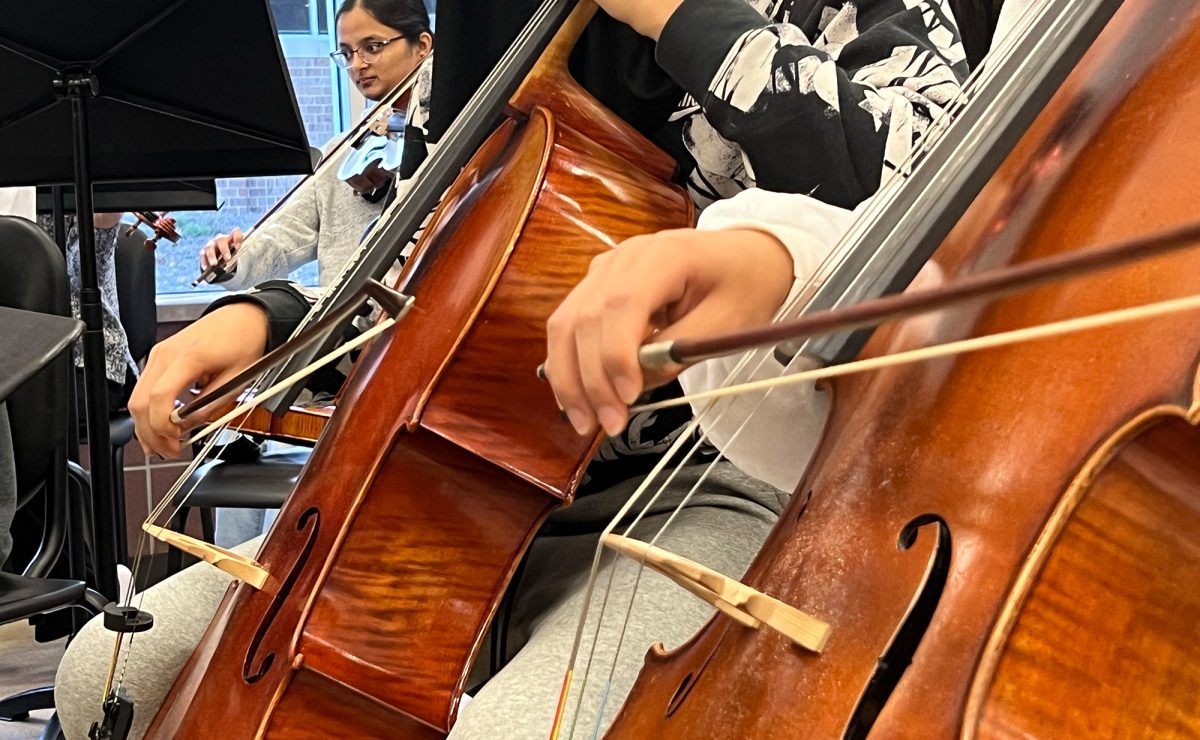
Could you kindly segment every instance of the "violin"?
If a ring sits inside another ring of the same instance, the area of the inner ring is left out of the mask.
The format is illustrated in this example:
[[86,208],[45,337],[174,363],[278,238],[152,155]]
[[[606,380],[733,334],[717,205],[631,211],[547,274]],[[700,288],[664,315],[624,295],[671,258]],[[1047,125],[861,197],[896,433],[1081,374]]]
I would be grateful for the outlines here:
[[[370,133],[370,126],[379,126],[380,117],[386,122],[391,120],[400,101],[406,99],[419,76],[420,65],[417,66],[391,92],[378,102],[370,114],[345,133],[338,143],[321,161],[312,174],[301,179],[250,228],[245,231],[244,238],[248,239],[256,230],[267,224],[289,199],[311,187],[313,181],[318,175],[327,171],[349,154],[355,145],[372,141],[375,134]],[[212,283],[219,280],[235,267],[240,249],[234,248],[229,259],[221,259],[211,264],[192,281],[191,286],[196,287],[202,283]],[[386,176],[378,175],[383,178],[379,183],[385,182]],[[432,59],[432,53],[426,60]]]
[[[1179,315],[837,379],[831,383],[832,410],[819,445],[788,507],[744,578],[744,584],[824,623],[831,629],[820,651],[799,646],[781,634],[718,612],[693,639],[671,653],[655,647],[607,735],[614,738],[773,737],[1036,737],[1197,736],[1200,726],[1200,407],[1200,340],[1193,315]],[[962,214],[940,242],[934,258],[952,280],[992,265],[1013,264],[1194,224],[1198,211],[1190,196],[1200,185],[1200,89],[1190,71],[1200,59],[1200,7],[1163,0],[1100,1],[1045,11],[1032,57],[1073,46],[1083,54]],[[1200,256],[1193,249],[943,314],[931,321],[884,324],[856,354],[867,358],[1200,292]]]
[[[176,227],[176,221],[173,217],[169,217],[166,212],[157,215],[152,211],[145,211],[135,210],[131,212],[140,224],[147,226],[151,231],[153,237],[145,241],[146,248],[152,250],[156,249],[158,240],[164,238],[173,243],[178,243],[181,237]],[[136,224],[129,227],[125,233],[126,238],[137,232],[138,225]]]
[[404,109],[393,107],[389,110],[379,111],[361,134],[351,145],[338,170],[338,179],[347,182],[358,194],[367,195],[377,192],[391,182],[399,170],[403,153],[403,135],[405,123]]

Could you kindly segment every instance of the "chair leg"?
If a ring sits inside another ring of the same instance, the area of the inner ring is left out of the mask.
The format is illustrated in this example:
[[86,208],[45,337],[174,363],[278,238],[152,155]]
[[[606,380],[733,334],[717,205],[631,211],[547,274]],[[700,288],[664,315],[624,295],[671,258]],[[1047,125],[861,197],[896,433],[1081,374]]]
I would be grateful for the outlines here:
[[7,721],[23,721],[28,719],[31,711],[53,708],[54,704],[53,686],[31,689],[0,699],[0,720]]
[[129,566],[129,552],[126,513],[126,495],[124,483],[124,446],[113,446],[112,467],[114,481],[115,509],[117,519],[116,542],[118,563]]
[[201,527],[203,539],[210,544],[215,543],[215,524],[214,509],[210,507],[202,507],[200,511]]
[[[181,571],[183,566],[183,553],[176,548],[168,546],[167,561],[167,576],[173,575]],[[190,507],[181,506],[172,519],[172,527],[174,531],[181,532],[185,531],[190,512]]]
[[39,740],[64,740],[65,737],[62,731],[61,722],[56,711],[49,719],[39,736]]

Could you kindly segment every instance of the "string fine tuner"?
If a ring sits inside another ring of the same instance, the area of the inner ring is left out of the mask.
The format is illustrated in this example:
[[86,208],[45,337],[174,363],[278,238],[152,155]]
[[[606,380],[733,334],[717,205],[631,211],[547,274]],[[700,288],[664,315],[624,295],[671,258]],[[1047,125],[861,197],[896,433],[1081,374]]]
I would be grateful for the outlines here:
[[123,688],[116,688],[103,704],[103,719],[99,722],[93,723],[87,736],[92,740],[126,740],[132,727],[134,708],[133,704]]

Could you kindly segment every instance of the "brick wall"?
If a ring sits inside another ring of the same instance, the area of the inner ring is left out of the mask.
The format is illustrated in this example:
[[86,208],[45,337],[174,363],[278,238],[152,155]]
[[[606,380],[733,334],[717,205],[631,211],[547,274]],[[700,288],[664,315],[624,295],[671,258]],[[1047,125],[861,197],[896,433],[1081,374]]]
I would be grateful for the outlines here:
[[[310,145],[320,148],[334,135],[334,92],[331,84],[330,61],[326,56],[316,57],[293,57],[286,60],[301,115]],[[296,181],[296,177],[275,177],[271,178],[251,178],[218,181],[219,197],[249,216],[248,223],[252,223],[275,203]]]

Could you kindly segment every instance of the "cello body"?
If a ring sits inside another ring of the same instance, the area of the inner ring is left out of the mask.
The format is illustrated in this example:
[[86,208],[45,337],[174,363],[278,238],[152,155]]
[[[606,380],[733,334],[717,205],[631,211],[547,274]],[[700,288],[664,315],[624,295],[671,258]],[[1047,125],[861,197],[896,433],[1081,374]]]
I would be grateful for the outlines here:
[[569,502],[597,442],[574,435],[534,370],[545,355],[545,319],[586,272],[592,257],[637,234],[692,225],[693,207],[685,192],[667,182],[675,163],[593,100],[565,75],[565,55],[589,13],[577,10],[512,103],[518,115],[503,122],[470,161],[441,201],[396,287],[416,299],[405,320],[371,344],[357,362],[328,424],[258,557],[271,576],[261,592],[237,582],[231,586],[203,640],[185,666],[146,736],[152,738],[443,737],[453,722],[469,671],[502,596],[533,534],[550,510]]
[[[744,579],[747,584],[832,625],[824,653],[807,652],[770,630],[751,630],[718,613],[692,640],[669,654],[655,647],[608,734],[618,738],[1051,737],[1200,736],[1200,332],[1195,314],[1184,314],[838,379],[823,440],[788,508]],[[949,278],[1055,253],[1100,245],[1197,221],[1200,186],[1200,6],[1172,0],[1126,0],[954,229],[933,258]],[[878,355],[1200,292],[1200,249],[989,302],[886,325],[874,334],[863,353]]]

